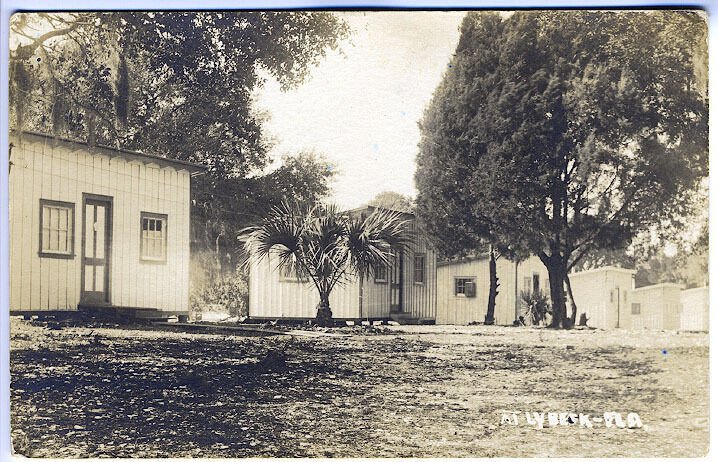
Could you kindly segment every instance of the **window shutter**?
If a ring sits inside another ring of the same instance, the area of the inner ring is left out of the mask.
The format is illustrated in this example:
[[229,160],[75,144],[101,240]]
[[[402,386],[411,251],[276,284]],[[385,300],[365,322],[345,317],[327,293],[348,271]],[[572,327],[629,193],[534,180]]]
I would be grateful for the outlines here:
[[465,293],[466,297],[470,297],[472,298],[476,296],[476,286],[474,282],[473,281],[469,281],[467,280],[465,284]]

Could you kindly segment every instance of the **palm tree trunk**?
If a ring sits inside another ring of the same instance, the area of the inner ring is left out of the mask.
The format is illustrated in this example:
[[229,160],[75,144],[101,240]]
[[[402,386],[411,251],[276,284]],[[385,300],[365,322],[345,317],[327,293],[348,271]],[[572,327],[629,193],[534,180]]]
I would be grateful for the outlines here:
[[320,302],[318,306],[316,318],[316,322],[318,326],[325,327],[329,327],[333,326],[332,312],[330,308],[329,302],[329,298],[328,294],[320,294]]
[[359,277],[359,315],[360,321],[363,317],[363,311],[364,279],[364,274],[360,272]]

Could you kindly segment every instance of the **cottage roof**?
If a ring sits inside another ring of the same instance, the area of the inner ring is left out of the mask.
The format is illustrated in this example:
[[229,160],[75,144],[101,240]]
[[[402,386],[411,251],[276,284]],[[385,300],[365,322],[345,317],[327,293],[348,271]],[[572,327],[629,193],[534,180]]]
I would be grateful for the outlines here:
[[[119,156],[132,160],[136,160],[147,163],[155,163],[164,166],[171,166],[177,168],[189,170],[193,177],[202,174],[207,169],[203,166],[192,162],[162,157],[158,155],[123,149],[114,148],[102,145],[97,145],[90,147],[87,142],[80,141],[33,131],[23,131],[22,137],[36,141],[56,143],[71,148],[83,147],[87,150],[112,157]],[[17,132],[12,134],[17,138]]]

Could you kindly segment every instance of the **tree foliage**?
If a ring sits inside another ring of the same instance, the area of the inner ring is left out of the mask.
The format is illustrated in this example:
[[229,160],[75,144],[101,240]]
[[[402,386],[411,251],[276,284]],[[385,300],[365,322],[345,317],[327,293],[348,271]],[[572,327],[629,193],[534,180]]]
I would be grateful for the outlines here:
[[479,238],[487,238],[539,256],[549,272],[553,310],[552,326],[571,326],[576,319],[567,317],[564,290],[568,272],[593,250],[624,248],[638,232],[689,213],[687,205],[701,177],[707,175],[706,22],[700,14],[691,11],[661,11],[643,12],[581,11],[516,12],[507,17],[492,13],[472,12],[465,17],[454,57],[424,116],[417,173],[419,211],[434,227],[442,226],[456,247],[471,248]]
[[414,207],[414,203],[412,198],[393,191],[384,191],[377,194],[373,199],[368,202],[368,205],[383,208],[400,211],[408,213],[413,213]]
[[267,174],[269,145],[262,133],[263,115],[253,108],[253,94],[267,75],[277,79],[285,89],[303,82],[312,68],[349,33],[347,25],[332,13],[259,11],[213,12],[17,13],[11,18],[10,89],[12,128],[34,130],[105,145],[154,153],[170,158],[196,162],[208,168],[206,174],[193,181],[193,283],[202,284],[225,270],[232,276],[239,257],[234,233],[259,219],[262,213],[279,204],[285,194],[310,202],[326,194],[331,173],[321,156],[307,153],[285,159],[283,165]]

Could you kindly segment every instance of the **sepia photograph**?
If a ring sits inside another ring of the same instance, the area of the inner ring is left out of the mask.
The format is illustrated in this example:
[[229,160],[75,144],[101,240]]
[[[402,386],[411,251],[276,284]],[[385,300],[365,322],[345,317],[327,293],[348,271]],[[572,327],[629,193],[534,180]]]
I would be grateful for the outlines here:
[[5,24],[9,33],[6,182],[7,291],[1,300],[9,328],[9,447],[14,458],[386,458],[707,457],[709,450],[709,285],[708,12],[693,8],[468,10],[464,9],[356,8],[135,11],[18,11]]

